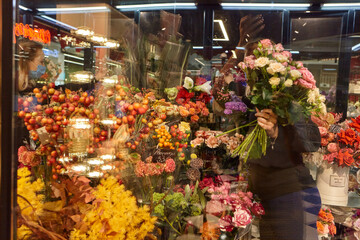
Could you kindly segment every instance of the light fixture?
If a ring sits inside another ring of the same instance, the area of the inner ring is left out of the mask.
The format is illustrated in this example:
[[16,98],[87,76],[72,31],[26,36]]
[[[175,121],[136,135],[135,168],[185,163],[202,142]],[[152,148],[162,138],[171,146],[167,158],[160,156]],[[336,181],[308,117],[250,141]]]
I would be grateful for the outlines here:
[[236,47],[236,49],[241,50],[245,50],[245,47]]
[[96,7],[78,7],[60,8],[38,8],[37,11],[42,12],[50,13],[51,12],[71,13],[77,13],[81,12],[85,13],[92,12],[96,12],[111,11],[105,6],[100,6]]
[[71,74],[70,75],[71,82],[76,83],[90,83],[93,79],[94,77],[92,72],[86,71],[79,71]]
[[103,176],[103,173],[96,171],[91,171],[93,172],[90,172],[86,175],[90,178],[99,178]]
[[77,62],[68,60],[65,59],[64,62],[73,64],[82,66],[85,64]]
[[104,44],[107,40],[107,38],[101,35],[97,34],[90,37],[91,41],[96,42],[102,44]]
[[145,4],[125,5],[118,5],[115,7],[121,11],[127,11],[146,10],[152,10],[171,9],[196,9],[196,7],[195,3],[160,3],[156,4]]
[[290,51],[290,53],[295,54],[299,54],[301,52],[297,51]]
[[75,27],[62,22],[55,19],[47,16],[45,15],[40,15],[40,17],[49,21],[53,23],[58,24],[61,26],[74,30],[78,29]]
[[352,51],[356,51],[360,50],[360,43],[358,44],[357,44],[352,47]]
[[117,157],[115,155],[109,154],[104,154],[106,155],[101,155],[100,158],[105,161],[109,161],[114,159]]
[[101,170],[106,171],[114,169],[114,166],[108,165],[103,165],[102,167],[101,165]]
[[202,65],[205,66],[205,64],[197,58],[195,58],[195,62],[196,61]]
[[92,29],[88,27],[80,26],[82,27],[77,27],[79,28],[74,31],[72,31],[73,34],[81,36],[86,38],[89,37],[93,36],[94,35],[94,31],[92,31]]
[[213,49],[222,49],[224,47],[220,46],[212,46]]
[[26,11],[32,11],[32,10],[24,6],[20,5],[19,4],[19,9]]
[[233,55],[232,57],[236,59],[237,59],[237,56],[235,50],[231,50],[231,51]]
[[120,46],[119,42],[118,42],[114,40],[108,40],[103,44],[107,47],[112,48],[118,48]]
[[92,158],[94,159],[90,159],[86,162],[90,165],[100,165],[104,163],[105,162],[97,158]]
[[193,49],[203,49],[205,47],[201,46],[193,46]]
[[236,8],[247,9],[252,9],[256,10],[265,9],[267,10],[272,9],[277,9],[281,10],[286,9],[306,9],[312,5],[308,3],[221,3],[222,8],[225,9],[232,9]]
[[360,8],[360,3],[324,3],[321,8],[322,9],[345,9]]
[[69,54],[65,53],[64,56],[76,59],[80,60],[84,60],[84,58]]
[[105,77],[100,80],[104,85],[108,85],[112,86],[116,84],[118,82],[117,75],[115,75],[111,77]]
[[229,38],[223,22],[222,20],[214,20],[214,24],[215,22],[218,23],[219,23],[221,30],[223,34],[224,38],[212,39],[215,41],[229,41]]

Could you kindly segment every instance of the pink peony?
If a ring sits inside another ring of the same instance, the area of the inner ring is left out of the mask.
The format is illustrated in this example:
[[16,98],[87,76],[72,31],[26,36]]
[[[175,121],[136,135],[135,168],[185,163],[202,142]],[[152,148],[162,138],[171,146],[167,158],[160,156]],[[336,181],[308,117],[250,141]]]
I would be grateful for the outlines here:
[[314,83],[310,83],[306,81],[305,80],[300,78],[300,79],[297,80],[293,83],[296,85],[300,85],[304,87],[309,89],[313,89],[316,88],[315,81]]
[[210,136],[205,142],[208,147],[211,148],[217,148],[220,144],[220,143],[219,139],[214,136]]
[[264,39],[260,41],[260,42],[263,47],[264,48],[268,48],[272,47],[272,43],[270,39]]
[[169,159],[166,159],[165,163],[165,167],[164,170],[168,173],[170,173],[174,171],[176,167],[175,161],[171,158],[167,158]]
[[331,153],[338,152],[339,150],[339,146],[335,143],[329,143],[327,147],[327,150]]
[[321,137],[325,137],[328,133],[327,129],[324,127],[319,127],[318,126]]
[[232,224],[232,217],[229,215],[228,215],[221,217],[219,220],[220,230],[224,232],[226,232],[224,231],[231,232],[233,230],[234,226]]
[[263,207],[260,203],[255,202],[251,208],[251,211],[257,216],[264,215],[265,213],[265,211]]
[[243,209],[240,207],[235,210],[233,219],[232,220],[236,228],[237,227],[244,227],[249,224],[251,223],[252,217],[248,210]]

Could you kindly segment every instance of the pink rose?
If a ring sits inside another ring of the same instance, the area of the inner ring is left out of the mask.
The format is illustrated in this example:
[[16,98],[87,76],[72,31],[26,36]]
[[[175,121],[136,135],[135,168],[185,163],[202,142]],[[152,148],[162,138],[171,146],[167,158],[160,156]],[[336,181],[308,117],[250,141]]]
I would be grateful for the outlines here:
[[232,224],[232,217],[229,215],[228,215],[221,217],[219,220],[220,230],[224,232],[226,232],[224,231],[231,232],[233,230],[234,226]]
[[256,216],[260,216],[265,214],[265,211],[263,207],[260,203],[255,202],[251,208],[251,210]]
[[296,63],[296,67],[299,68],[303,68],[303,63],[299,61],[297,62]]
[[288,66],[288,62],[283,62],[282,65],[286,67]]
[[289,59],[291,59],[292,55],[289,51],[283,51],[281,54]]
[[204,142],[204,139],[199,137],[198,137],[194,139],[189,143],[194,147],[196,147],[200,145]]
[[244,227],[250,223],[251,223],[252,217],[248,210],[243,209],[240,207],[235,210],[233,219],[232,220],[236,228],[237,227]]
[[240,62],[238,65],[239,68],[242,69],[246,69],[247,67],[245,63],[244,62]]
[[306,82],[313,83],[315,84],[316,82],[313,75],[310,71],[305,68],[300,68],[302,69],[297,70],[301,72],[302,76],[302,77]]
[[253,55],[251,55],[244,58],[244,60],[245,64],[251,69],[253,69],[255,64],[255,56]]
[[270,39],[264,39],[260,41],[260,42],[263,47],[264,48],[268,48],[272,47],[272,43]]
[[339,150],[339,146],[335,143],[329,143],[327,147],[327,150],[332,153],[340,151]]
[[303,88],[314,89],[316,88],[315,81],[314,83],[310,83],[306,81],[305,80],[300,78],[301,79],[296,80],[294,83],[295,85],[299,85],[305,87]]
[[215,148],[219,146],[220,144],[220,143],[219,139],[214,136],[210,136],[205,142],[208,147],[211,148]]
[[282,44],[280,43],[279,43],[275,45],[275,50],[279,52],[284,51],[284,48]]
[[318,127],[321,137],[325,137],[326,136],[328,132],[326,128],[322,127]]

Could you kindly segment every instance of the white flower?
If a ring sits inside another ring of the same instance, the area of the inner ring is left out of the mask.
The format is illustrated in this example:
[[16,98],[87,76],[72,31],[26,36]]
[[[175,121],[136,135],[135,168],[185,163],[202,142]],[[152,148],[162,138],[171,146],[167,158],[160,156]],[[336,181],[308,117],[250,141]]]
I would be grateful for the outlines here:
[[275,55],[277,56],[275,57],[277,61],[281,62],[281,63],[289,61],[288,60],[288,58],[287,57],[280,54],[277,54],[279,55]]
[[183,87],[189,90],[193,88],[194,84],[193,80],[189,77],[185,77]]
[[273,74],[268,71],[270,70],[272,72],[276,73],[278,72],[282,74],[284,74],[286,70],[285,65],[284,67],[281,63],[277,62],[273,62],[275,63],[270,63],[269,68],[268,66],[267,71],[271,74]]
[[287,87],[291,87],[293,85],[293,81],[291,79],[287,79],[284,83],[284,86]]
[[290,73],[291,77],[292,77],[296,79],[300,78],[301,77],[301,73],[297,70],[291,70]]
[[323,103],[321,103],[319,107],[321,113],[325,115],[326,113],[327,115],[327,109],[325,104]]
[[269,80],[269,82],[272,86],[276,86],[279,85],[280,81],[280,78],[275,77],[271,77]]
[[267,65],[268,63],[269,65],[269,59],[266,57],[261,57],[255,60],[255,67],[263,67]]
[[324,95],[320,95],[319,97],[319,101],[323,103],[323,101],[324,103],[326,99]]
[[207,82],[201,85],[195,87],[194,90],[196,91],[200,91],[208,93],[206,94],[211,94],[210,91],[212,87],[210,86],[211,82],[209,81],[207,81]]
[[269,74],[274,75],[275,73],[271,67],[269,67],[266,69]]
[[316,97],[316,92],[314,90],[310,90],[308,93],[308,97],[307,102],[313,104],[315,104],[317,96]]

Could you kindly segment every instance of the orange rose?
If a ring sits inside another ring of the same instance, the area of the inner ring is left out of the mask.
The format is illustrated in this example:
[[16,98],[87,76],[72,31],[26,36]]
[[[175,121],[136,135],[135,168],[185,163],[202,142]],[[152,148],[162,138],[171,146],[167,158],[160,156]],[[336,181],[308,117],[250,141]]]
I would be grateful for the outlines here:
[[329,227],[329,233],[332,235],[336,235],[336,226],[333,224],[332,223]]
[[198,115],[195,115],[191,116],[191,121],[193,122],[197,122],[199,120],[199,116]]
[[179,107],[180,113],[180,115],[183,117],[187,117],[189,115],[189,111],[187,110],[185,110],[187,109],[181,106]]
[[318,233],[323,234],[324,234],[324,225],[319,221],[318,220],[316,224]]
[[190,108],[189,111],[190,115],[195,115],[195,109],[194,108]]

